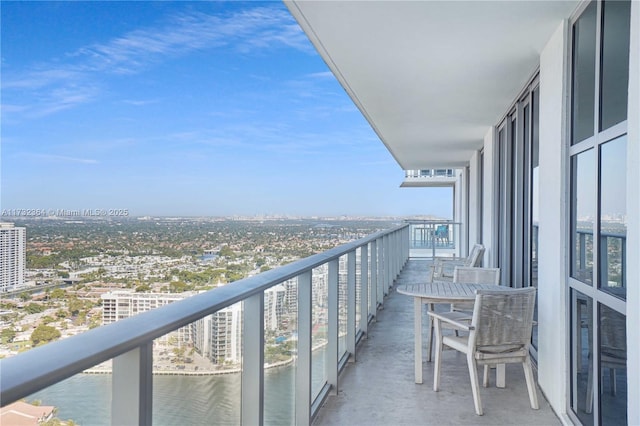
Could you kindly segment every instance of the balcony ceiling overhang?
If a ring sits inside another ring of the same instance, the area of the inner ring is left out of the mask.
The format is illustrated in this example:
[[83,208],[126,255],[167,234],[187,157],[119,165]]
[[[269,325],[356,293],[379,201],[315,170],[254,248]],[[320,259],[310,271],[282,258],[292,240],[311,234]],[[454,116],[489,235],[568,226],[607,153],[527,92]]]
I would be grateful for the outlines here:
[[498,122],[537,68],[541,51],[563,19],[569,18],[579,2],[573,1],[326,1],[284,0],[287,6],[340,83],[401,167],[406,170],[436,167],[462,167],[467,165],[474,151],[480,149],[488,129]]

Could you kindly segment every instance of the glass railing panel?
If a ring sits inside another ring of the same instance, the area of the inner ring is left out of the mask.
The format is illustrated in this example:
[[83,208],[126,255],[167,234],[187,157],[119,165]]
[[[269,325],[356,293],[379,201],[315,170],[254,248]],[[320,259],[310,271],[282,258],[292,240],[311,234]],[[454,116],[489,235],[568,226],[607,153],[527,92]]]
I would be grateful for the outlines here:
[[[297,343],[298,320],[297,311],[298,284],[296,278],[287,281],[275,287],[281,287],[283,291],[279,299],[279,305],[277,311],[277,321],[268,324],[265,319],[265,346],[264,353],[265,361],[264,384],[264,424],[269,425],[286,425],[295,423],[295,382]],[[265,293],[265,316],[267,305],[267,293]]]
[[157,339],[153,341],[153,424],[196,424],[204,419],[208,419],[209,424],[224,424],[239,423],[241,415],[242,351],[242,331],[243,303],[238,302]]
[[312,365],[311,371],[312,375],[311,399],[314,400],[318,395],[327,381],[327,375],[325,369],[327,362],[326,357],[328,353],[327,349],[328,335],[327,337],[328,317],[328,264],[324,264],[312,270]]
[[356,263],[356,277],[355,281],[356,289],[356,299],[355,322],[355,329],[356,335],[361,329],[360,325],[361,323],[361,303],[362,297],[361,285],[362,281],[361,268],[361,250],[359,247],[356,251],[356,257],[355,255]]
[[348,279],[347,274],[348,264],[347,255],[342,255],[339,260],[338,300],[338,360],[346,353],[346,341],[347,330],[348,294],[347,283]]
[[24,399],[25,402],[43,407],[53,406],[57,409],[55,417],[63,421],[72,421],[80,425],[111,426],[111,374],[77,374],[77,375],[46,388]]

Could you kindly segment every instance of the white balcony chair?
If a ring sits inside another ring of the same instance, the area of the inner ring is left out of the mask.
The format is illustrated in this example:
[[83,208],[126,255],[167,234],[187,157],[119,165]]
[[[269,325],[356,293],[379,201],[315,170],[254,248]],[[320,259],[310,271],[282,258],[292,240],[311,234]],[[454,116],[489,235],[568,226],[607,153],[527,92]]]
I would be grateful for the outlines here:
[[[500,268],[490,268],[468,267],[464,267],[456,266],[453,275],[453,283],[460,283],[471,284],[475,283],[500,285]],[[462,302],[460,303],[451,303],[451,311],[456,311],[467,312],[470,320],[473,309],[473,302]]]
[[456,266],[467,267],[480,267],[485,250],[483,245],[479,244],[475,244],[468,257],[464,258],[454,257],[438,257],[434,258],[430,271],[429,281],[431,282],[440,280],[447,281],[453,281],[453,273]]
[[[477,290],[471,324],[450,319],[447,312],[443,313],[428,312],[435,322],[436,332],[436,351],[434,367],[434,392],[439,390],[443,346],[447,346],[466,354],[476,414],[483,414],[477,374],[477,363],[484,366],[483,386],[488,386],[488,365],[493,364],[522,363],[528,390],[531,407],[538,410],[537,391],[529,354],[533,320],[536,289],[530,288],[507,290]],[[442,335],[443,323],[469,332],[468,336]]]

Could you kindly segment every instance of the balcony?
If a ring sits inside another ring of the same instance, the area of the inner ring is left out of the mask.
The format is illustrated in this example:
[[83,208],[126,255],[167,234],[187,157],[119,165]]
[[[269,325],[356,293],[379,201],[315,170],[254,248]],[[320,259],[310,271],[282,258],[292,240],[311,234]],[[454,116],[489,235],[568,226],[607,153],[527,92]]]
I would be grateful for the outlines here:
[[405,170],[405,176],[404,180],[400,186],[403,187],[454,187],[458,179],[458,174],[455,169],[422,169],[418,170]]
[[[314,422],[315,425],[381,425],[404,424],[461,425],[528,425],[557,425],[561,424],[544,397],[538,389],[540,410],[530,409],[523,369],[517,364],[506,365],[506,388],[496,388],[494,371],[491,377],[490,388],[481,388],[484,416],[475,415],[466,361],[463,355],[456,351],[445,351],[443,355],[443,367],[439,392],[432,391],[433,367],[431,362],[423,361],[423,384],[414,384],[413,331],[413,299],[395,292],[392,288],[384,303],[384,309],[380,310],[368,336],[358,347],[356,362],[348,365],[340,377],[338,394],[327,399]],[[395,281],[396,285],[415,283],[423,280],[430,261],[423,259],[410,259]],[[423,319],[426,325],[426,313]]]
[[[441,393],[432,392],[430,384],[431,364],[424,365],[425,380],[423,385],[415,385],[413,378],[413,348],[412,299],[394,293],[394,284],[423,280],[429,260],[409,259],[411,225],[404,224],[268,272],[66,339],[0,361],[2,401],[3,406],[74,376],[107,360],[112,360],[111,380],[102,383],[110,389],[110,424],[153,424],[152,417],[160,407],[154,407],[154,374],[154,340],[242,300],[242,366],[239,378],[243,391],[233,395],[235,411],[230,418],[233,423],[251,424],[276,423],[317,424],[383,424],[422,423],[445,424],[512,423],[516,414],[521,424],[552,424],[559,423],[542,397],[540,411],[530,410],[521,371],[507,369],[507,389],[483,389],[487,415],[480,418],[475,415],[464,358],[446,352],[443,364],[444,373]],[[265,295],[267,290],[291,278],[297,280],[297,323],[294,373],[287,390],[274,400],[268,391],[270,381],[265,379]],[[187,400],[200,400],[205,406],[212,396],[187,388],[173,404],[184,405]],[[324,266],[328,272],[326,284],[321,290],[315,289],[314,274]],[[84,422],[96,423],[99,410],[105,413],[99,421],[109,423],[108,407],[86,414]],[[273,417],[273,405],[287,400],[284,417]],[[326,329],[326,340],[318,352],[317,328]],[[326,304],[319,307],[314,294],[320,291]],[[160,423],[167,420],[157,416]]]

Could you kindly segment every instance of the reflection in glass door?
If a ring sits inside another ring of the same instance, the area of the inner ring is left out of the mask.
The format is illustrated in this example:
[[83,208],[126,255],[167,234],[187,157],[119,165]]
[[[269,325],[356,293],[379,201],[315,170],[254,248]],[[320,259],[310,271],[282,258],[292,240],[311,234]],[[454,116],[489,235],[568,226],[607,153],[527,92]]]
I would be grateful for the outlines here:
[[586,3],[572,25],[571,97],[570,184],[570,222],[569,273],[568,284],[570,291],[570,397],[568,411],[574,421],[587,425],[627,424],[626,275],[626,256],[627,212],[626,208],[627,98],[630,29],[630,0]]

